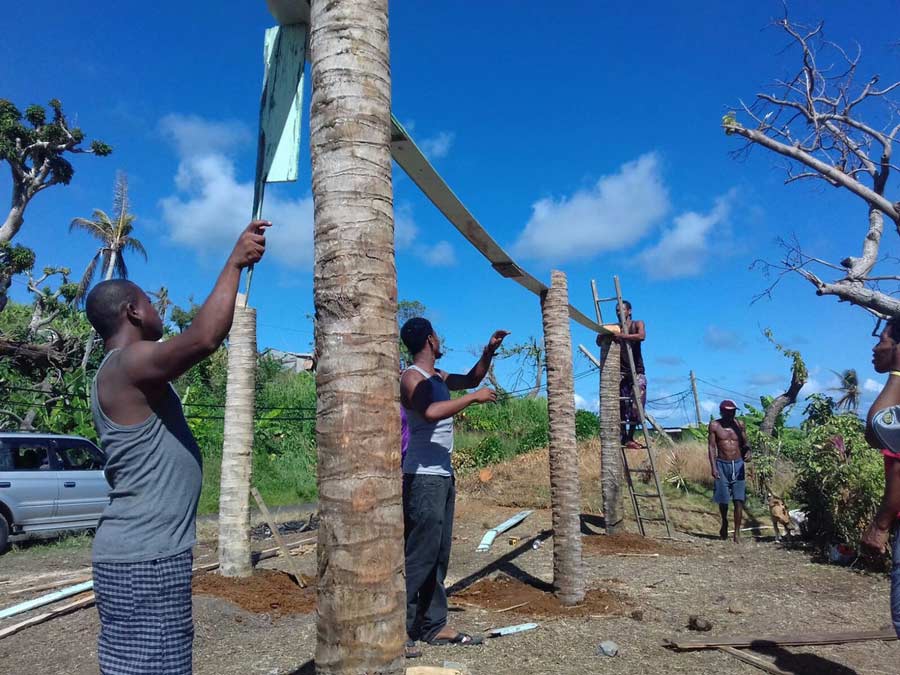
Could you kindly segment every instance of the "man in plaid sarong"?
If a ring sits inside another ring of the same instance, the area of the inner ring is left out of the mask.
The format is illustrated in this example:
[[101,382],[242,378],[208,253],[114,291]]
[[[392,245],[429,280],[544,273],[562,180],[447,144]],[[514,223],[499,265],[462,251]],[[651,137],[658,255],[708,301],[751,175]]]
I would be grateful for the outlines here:
[[110,486],[110,502],[100,518],[93,546],[94,591],[101,624],[98,653],[102,675],[190,675],[192,668],[193,621],[191,607],[192,549],[195,543],[195,520],[202,480],[201,454],[185,419],[181,402],[170,383],[217,349],[231,329],[237,291],[242,269],[259,261],[264,253],[266,221],[254,221],[242,232],[211,293],[186,331],[162,342],[163,322],[146,294],[133,283],[120,279],[101,282],[91,291],[85,304],[89,321],[104,341],[106,354],[92,385],[91,403],[94,422],[108,461],[103,469]]

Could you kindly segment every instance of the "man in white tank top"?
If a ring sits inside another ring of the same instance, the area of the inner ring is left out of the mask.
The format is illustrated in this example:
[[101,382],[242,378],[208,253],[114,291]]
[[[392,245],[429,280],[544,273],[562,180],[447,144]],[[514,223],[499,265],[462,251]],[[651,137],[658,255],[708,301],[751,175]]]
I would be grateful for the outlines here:
[[403,462],[403,499],[405,530],[405,555],[407,598],[407,656],[415,655],[415,641],[420,640],[432,644],[481,644],[481,639],[460,632],[447,625],[447,599],[444,583],[450,556],[455,495],[455,482],[451,461],[453,446],[453,416],[473,403],[488,403],[496,400],[496,392],[486,387],[457,398],[451,398],[450,391],[476,388],[488,372],[493,356],[509,332],[500,330],[493,334],[478,361],[467,374],[449,374],[436,368],[435,363],[442,356],[440,339],[427,319],[416,317],[407,321],[401,329],[401,338],[412,356],[413,364],[401,375],[401,402],[407,417],[410,437]]

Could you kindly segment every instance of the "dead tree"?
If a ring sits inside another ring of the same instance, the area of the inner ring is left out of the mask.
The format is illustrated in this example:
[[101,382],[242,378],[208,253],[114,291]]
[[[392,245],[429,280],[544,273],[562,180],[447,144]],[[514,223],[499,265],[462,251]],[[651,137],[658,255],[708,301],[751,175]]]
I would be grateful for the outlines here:
[[789,406],[794,404],[800,391],[808,379],[808,372],[799,351],[787,349],[774,341],[771,331],[767,329],[764,334],[775,347],[780,352],[792,360],[791,381],[789,386],[785,392],[778,396],[766,407],[764,416],[760,426],[760,432],[765,438],[774,436],[776,423],[782,412]]
[[782,241],[786,253],[779,263],[757,261],[775,280],[762,295],[768,295],[785,275],[797,273],[813,285],[818,296],[830,295],[863,308],[879,317],[900,316],[900,300],[881,285],[900,282],[900,275],[875,274],[886,216],[900,234],[900,195],[888,195],[888,179],[893,168],[892,151],[900,131],[896,94],[900,92],[900,82],[880,86],[878,74],[860,83],[857,73],[863,51],[858,47],[853,54],[823,38],[823,23],[810,28],[792,22],[785,16],[774,24],[787,35],[799,58],[799,70],[788,80],[776,80],[770,92],[757,93],[752,104],[741,101],[737,109],[724,115],[722,122],[725,134],[745,139],[747,143],[733,154],[742,157],[755,145],[785,158],[786,183],[818,179],[861,198],[867,209],[867,225],[860,228],[862,248],[858,256],[849,255],[837,263],[806,254],[797,241]]

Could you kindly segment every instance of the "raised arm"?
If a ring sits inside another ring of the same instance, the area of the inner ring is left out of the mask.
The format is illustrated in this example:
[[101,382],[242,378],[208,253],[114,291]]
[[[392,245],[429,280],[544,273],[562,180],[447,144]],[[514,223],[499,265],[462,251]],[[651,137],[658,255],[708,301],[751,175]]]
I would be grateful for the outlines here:
[[406,407],[414,409],[428,422],[433,423],[453,416],[473,403],[484,403],[496,401],[496,392],[488,388],[483,388],[456,398],[444,401],[434,401],[432,397],[432,391],[426,379],[420,374],[414,371],[406,371],[401,380],[401,400]]
[[442,374],[449,389],[455,391],[474,388],[478,386],[487,374],[494,355],[502,344],[504,338],[510,334],[507,330],[499,330],[494,332],[484,349],[480,358],[467,374]]
[[264,221],[252,221],[242,233],[219,276],[212,291],[187,329],[182,333],[162,342],[141,341],[130,346],[122,352],[122,366],[129,379],[137,385],[153,385],[172,381],[211,354],[221,345],[231,328],[237,291],[242,269],[259,261],[265,252],[265,228],[271,224]]

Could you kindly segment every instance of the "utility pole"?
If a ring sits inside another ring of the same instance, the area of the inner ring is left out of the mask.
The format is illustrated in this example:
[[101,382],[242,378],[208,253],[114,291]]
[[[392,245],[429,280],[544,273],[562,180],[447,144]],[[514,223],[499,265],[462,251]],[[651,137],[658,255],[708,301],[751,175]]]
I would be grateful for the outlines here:
[[695,374],[693,370],[690,370],[690,377],[695,407],[698,429],[702,424],[701,411],[698,394]]

